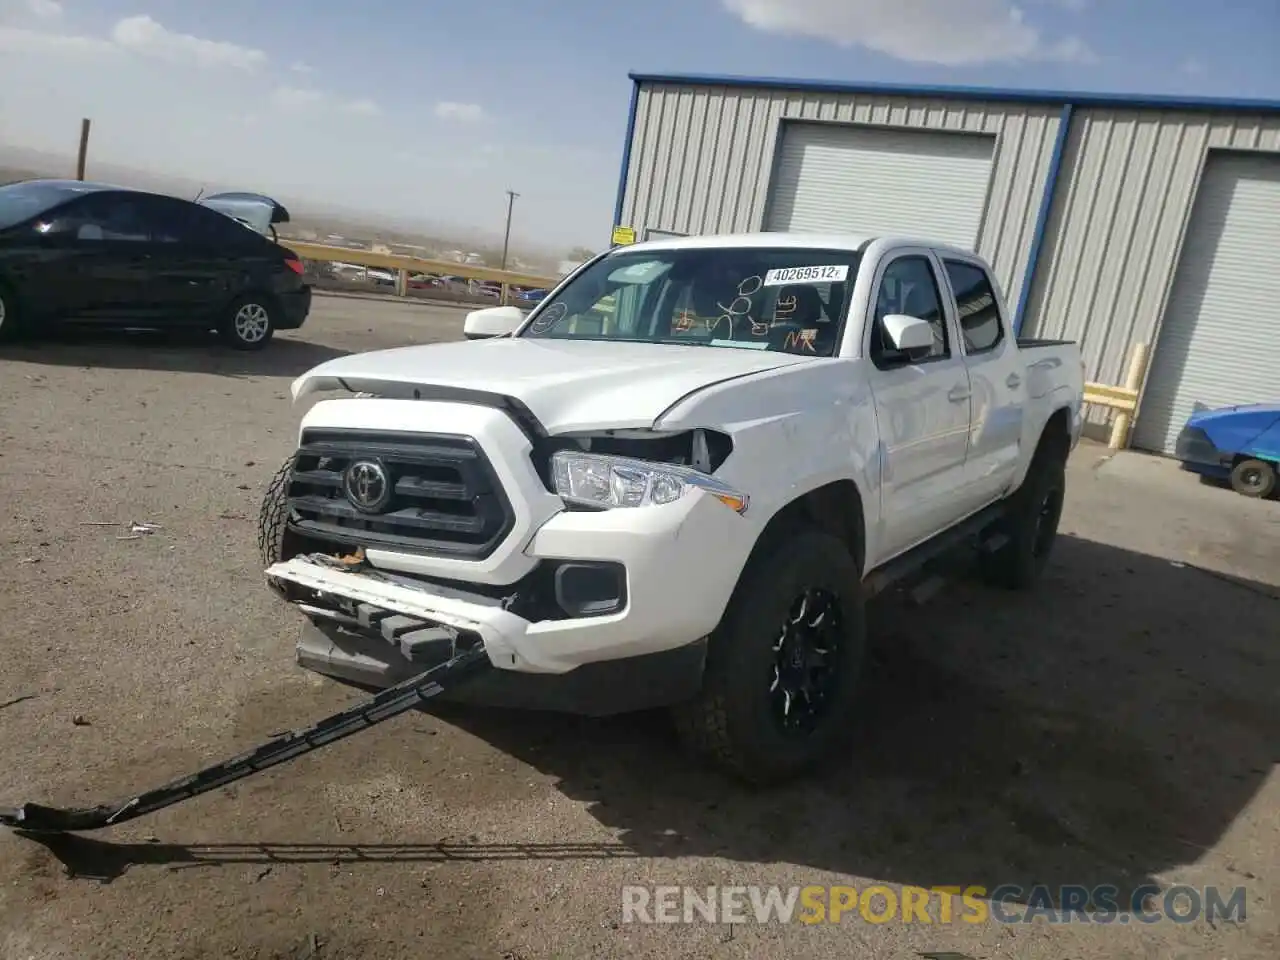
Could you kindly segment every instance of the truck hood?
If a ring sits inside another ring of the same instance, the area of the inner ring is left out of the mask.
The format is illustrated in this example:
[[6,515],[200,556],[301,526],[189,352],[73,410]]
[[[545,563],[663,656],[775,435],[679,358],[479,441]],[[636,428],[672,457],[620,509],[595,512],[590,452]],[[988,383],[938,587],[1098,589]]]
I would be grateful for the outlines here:
[[815,358],[753,349],[597,341],[576,341],[504,337],[485,340],[442,343],[357,354],[328,361],[297,378],[292,385],[294,401],[323,389],[366,392],[389,398],[448,397],[449,392],[470,391],[512,398],[524,404],[551,434],[603,428],[649,428],[674,403],[699,390],[724,381],[814,362]]

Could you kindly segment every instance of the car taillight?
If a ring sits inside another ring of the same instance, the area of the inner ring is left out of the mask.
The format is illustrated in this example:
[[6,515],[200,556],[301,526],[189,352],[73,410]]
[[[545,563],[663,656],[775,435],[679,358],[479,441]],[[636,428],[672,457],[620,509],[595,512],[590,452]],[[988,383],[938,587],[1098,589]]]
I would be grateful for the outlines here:
[[305,270],[304,265],[300,259],[294,258],[285,258],[285,264],[298,275],[303,275]]

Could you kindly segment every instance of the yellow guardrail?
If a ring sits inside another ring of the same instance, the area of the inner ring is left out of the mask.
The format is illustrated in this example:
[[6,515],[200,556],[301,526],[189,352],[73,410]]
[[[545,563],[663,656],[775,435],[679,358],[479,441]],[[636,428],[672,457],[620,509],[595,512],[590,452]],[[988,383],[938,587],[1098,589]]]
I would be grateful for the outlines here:
[[448,276],[499,283],[504,285],[534,288],[551,288],[559,281],[553,278],[496,269],[485,266],[375,252],[367,250],[317,244],[281,238],[279,242],[305,260],[324,262],[338,262],[418,273]]

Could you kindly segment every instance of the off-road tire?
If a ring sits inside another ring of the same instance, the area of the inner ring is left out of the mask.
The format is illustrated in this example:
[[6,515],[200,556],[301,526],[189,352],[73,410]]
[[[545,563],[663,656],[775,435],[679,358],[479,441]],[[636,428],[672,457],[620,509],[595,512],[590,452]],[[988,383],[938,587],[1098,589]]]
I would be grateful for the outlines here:
[[[865,612],[859,567],[842,539],[805,526],[796,530],[752,558],[739,581],[722,622],[710,638],[702,690],[695,700],[672,707],[672,718],[681,741],[689,751],[738,778],[753,784],[770,784],[792,779],[812,769],[839,750],[853,734],[853,717],[865,648]],[[836,686],[828,713],[817,728],[806,735],[786,736],[770,713],[769,692],[775,643],[793,602],[807,586],[822,589],[832,594],[840,616]]]
[[1230,482],[1233,490],[1242,496],[1264,500],[1275,492],[1277,484],[1277,476],[1275,466],[1269,462],[1256,459],[1245,459],[1234,465],[1230,475]]
[[993,529],[1009,538],[998,550],[982,554],[980,564],[983,579],[991,585],[1013,590],[1027,590],[1034,586],[1042,574],[1055,543],[1065,495],[1066,458],[1044,445],[1036,453],[1020,488],[1009,500],[1007,512]]
[[[238,298],[226,309],[218,331],[224,342],[234,349],[245,351],[254,351],[264,349],[272,339],[275,329],[275,319],[278,309],[272,297],[259,294],[247,294]],[[238,324],[242,311],[253,311],[256,317],[265,318],[265,331],[256,339],[250,339]]]
[[296,554],[296,535],[289,530],[287,524],[288,513],[287,490],[290,476],[295,464],[296,456],[291,456],[283,464],[270,481],[261,503],[258,523],[257,542],[264,569],[290,558]]

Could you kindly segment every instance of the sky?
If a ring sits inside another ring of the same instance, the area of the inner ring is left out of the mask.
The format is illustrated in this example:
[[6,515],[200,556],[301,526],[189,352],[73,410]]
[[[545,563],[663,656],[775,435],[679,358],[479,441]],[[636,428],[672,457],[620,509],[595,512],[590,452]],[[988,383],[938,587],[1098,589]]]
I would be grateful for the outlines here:
[[506,215],[508,189],[516,191],[513,235],[551,245],[603,247],[608,241],[631,90],[627,71],[743,75],[879,82],[1280,98],[1280,4],[1275,0],[900,0],[451,0],[337,2],[318,0],[0,0],[0,144],[74,155],[82,116],[94,120],[89,163],[96,160],[379,214],[456,223],[499,233]]

